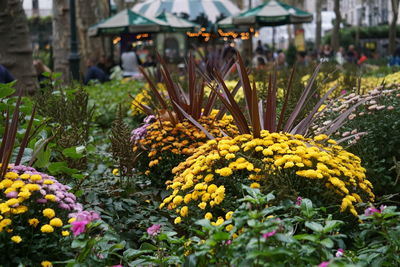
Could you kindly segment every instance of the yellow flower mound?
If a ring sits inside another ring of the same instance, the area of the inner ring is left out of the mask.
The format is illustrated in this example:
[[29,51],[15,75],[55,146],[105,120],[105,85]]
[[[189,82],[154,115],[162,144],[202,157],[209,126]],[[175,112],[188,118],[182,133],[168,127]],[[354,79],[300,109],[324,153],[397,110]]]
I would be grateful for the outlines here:
[[[148,125],[146,138],[139,141],[139,146],[146,150],[148,158],[152,160],[148,163],[150,168],[163,163],[163,158],[159,155],[163,152],[170,152],[177,155],[192,155],[196,149],[209,140],[205,134],[190,122],[185,120],[181,123],[174,125],[169,121],[165,121],[161,124],[158,120],[149,126]],[[222,119],[217,121],[214,119],[218,111],[214,111],[209,117],[200,117],[199,123],[209,132],[215,137],[223,137],[221,130],[229,136],[235,136],[238,132],[236,126],[232,125],[233,120],[232,116],[225,115]]]
[[[268,191],[280,189],[297,183],[300,190],[304,188],[305,181],[314,188],[312,192],[321,192],[321,187],[324,194],[314,198],[330,196],[329,200],[341,206],[341,212],[348,210],[357,217],[355,204],[374,200],[371,183],[365,179],[365,170],[361,165],[360,158],[346,151],[333,140],[328,140],[327,136],[323,135],[317,136],[313,139],[306,138],[300,135],[294,135],[282,133],[271,133],[262,130],[260,139],[256,139],[249,135],[240,135],[233,138],[226,137],[220,140],[211,140],[197,150],[193,155],[173,169],[175,176],[174,180],[167,182],[169,189],[174,189],[173,193],[164,200],[160,207],[179,210],[181,205],[188,206],[188,210],[184,215],[208,218],[218,218],[213,224],[218,225],[222,223],[224,214],[226,218],[231,218],[233,213],[225,211],[237,208],[236,199],[243,196],[234,188],[240,188],[240,184],[245,184]],[[177,199],[184,199],[184,204],[171,201]],[[234,154],[233,158],[226,159],[228,154]]]

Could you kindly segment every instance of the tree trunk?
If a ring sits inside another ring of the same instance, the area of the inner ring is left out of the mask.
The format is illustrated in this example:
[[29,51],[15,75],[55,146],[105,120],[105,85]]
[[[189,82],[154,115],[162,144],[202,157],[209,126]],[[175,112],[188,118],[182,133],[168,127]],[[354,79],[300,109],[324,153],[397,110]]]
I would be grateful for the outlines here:
[[331,44],[333,51],[338,51],[340,44],[340,25],[341,21],[340,4],[340,0],[334,0],[334,10],[336,18],[335,19],[334,27],[332,31],[331,42]]
[[389,52],[392,56],[393,55],[396,49],[396,26],[398,17],[399,9],[399,0],[391,0],[392,12],[392,20],[390,24],[389,31]]
[[88,31],[89,27],[97,23],[103,19],[109,17],[109,7],[108,0],[77,0],[77,8],[76,12],[77,16],[77,30],[79,41],[79,46],[81,61],[81,70],[84,65],[86,60],[93,57],[98,59],[102,55],[106,54],[103,48],[102,41],[99,37],[88,37]]
[[316,27],[315,38],[316,36],[315,43],[315,47],[317,51],[321,45],[322,33],[322,20],[321,16],[322,8],[322,0],[317,0],[316,3]]
[[4,65],[14,75],[17,80],[16,86],[18,90],[24,91],[33,92],[37,86],[37,81],[33,65],[32,48],[31,39],[29,34],[28,23],[25,13],[22,6],[22,1],[18,0],[0,0],[0,63]]
[[115,0],[114,3],[116,4],[117,8],[117,12],[124,10],[126,8],[125,3],[125,1],[123,0]]
[[70,30],[69,7],[69,0],[53,0],[53,52],[54,72],[58,72],[62,74],[62,79],[64,83],[69,83],[71,77],[69,69],[70,40]]

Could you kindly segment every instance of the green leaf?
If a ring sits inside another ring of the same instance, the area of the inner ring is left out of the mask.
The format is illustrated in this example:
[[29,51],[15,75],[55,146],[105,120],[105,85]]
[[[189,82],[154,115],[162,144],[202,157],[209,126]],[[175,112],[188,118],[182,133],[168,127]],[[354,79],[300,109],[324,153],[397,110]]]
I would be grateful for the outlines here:
[[314,235],[306,234],[298,234],[300,235],[295,235],[294,238],[298,240],[306,240],[310,241],[315,242],[318,240],[318,237]]
[[71,174],[72,178],[79,179],[79,180],[84,178],[86,176],[83,174],[72,174],[72,176]]
[[145,242],[141,244],[140,249],[140,250],[144,251],[142,250],[153,250],[153,251],[157,250],[157,247],[149,243]]
[[323,239],[320,243],[326,247],[328,248],[332,248],[334,246],[334,242],[330,239],[328,238],[324,238],[326,239]]
[[84,248],[87,244],[87,240],[84,240],[77,239],[73,240],[73,241],[71,245],[72,248]]
[[229,233],[220,231],[221,232],[217,232],[213,234],[213,239],[217,241],[221,241],[228,240],[230,236]]
[[75,174],[79,172],[79,170],[70,168],[67,167],[67,163],[65,162],[54,162],[56,163],[51,163],[48,167],[49,172],[54,175],[62,173],[67,173],[65,174],[71,175]]
[[315,209],[314,211],[313,206],[311,200],[307,199],[303,199],[301,204],[301,208],[302,214],[308,217],[308,218],[312,217],[315,213]]
[[67,157],[74,159],[80,159],[84,157],[85,146],[75,147],[76,146],[68,148],[67,148],[62,151],[62,154]]
[[323,229],[323,233],[327,233],[332,231],[337,228],[342,224],[344,223],[341,221],[335,220],[331,220],[327,222],[326,223],[326,224],[324,228]]
[[15,89],[8,85],[4,85],[4,83],[0,88],[0,98],[4,98],[9,96],[15,93]]
[[305,226],[308,228],[316,232],[322,232],[323,230],[323,226],[321,224],[314,222],[307,222],[306,221]]
[[51,154],[51,150],[50,148],[46,150],[43,150],[37,155],[37,159],[34,165],[38,168],[44,168],[48,166],[49,164]]

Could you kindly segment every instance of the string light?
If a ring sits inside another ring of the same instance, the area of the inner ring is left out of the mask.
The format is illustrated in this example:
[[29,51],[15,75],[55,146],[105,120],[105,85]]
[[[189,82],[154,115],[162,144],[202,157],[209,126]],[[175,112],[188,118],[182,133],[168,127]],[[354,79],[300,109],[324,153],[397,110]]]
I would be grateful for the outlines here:
[[113,43],[114,45],[118,44],[121,40],[121,37],[117,37],[113,39]]
[[136,35],[136,39],[139,40],[144,38],[148,38],[150,35],[148,33],[144,33],[142,34],[138,34]]

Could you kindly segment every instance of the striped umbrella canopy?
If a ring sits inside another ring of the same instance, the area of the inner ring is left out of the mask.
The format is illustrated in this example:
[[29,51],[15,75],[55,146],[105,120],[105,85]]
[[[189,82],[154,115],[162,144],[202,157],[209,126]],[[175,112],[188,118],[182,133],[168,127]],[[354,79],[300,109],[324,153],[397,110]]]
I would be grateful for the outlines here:
[[276,0],[269,0],[269,1],[239,14],[239,15],[233,17],[233,23],[237,25],[241,25],[245,24],[259,26],[276,26],[289,24],[293,24],[306,23],[311,22],[313,18],[312,14],[290,5],[281,2]]
[[90,27],[88,32],[89,36],[95,36],[101,33],[106,34],[119,34],[125,32],[135,33],[148,32],[159,32],[157,31],[168,29],[169,27],[167,23],[163,21],[156,18],[152,18],[145,16],[139,14],[133,11],[127,9],[118,13],[102,22]]
[[203,13],[207,16],[210,21],[215,22],[218,17],[222,14],[226,17],[236,14],[240,12],[239,8],[235,5],[229,0],[147,0],[143,2],[135,5],[132,10],[144,15],[151,16],[155,17],[163,11],[176,14],[185,13],[189,15],[189,19],[192,20],[196,19],[199,15]]
[[174,31],[185,31],[200,27],[200,25],[191,22],[185,19],[179,17],[171,13],[167,12],[163,12],[156,17],[159,20],[163,21]]

